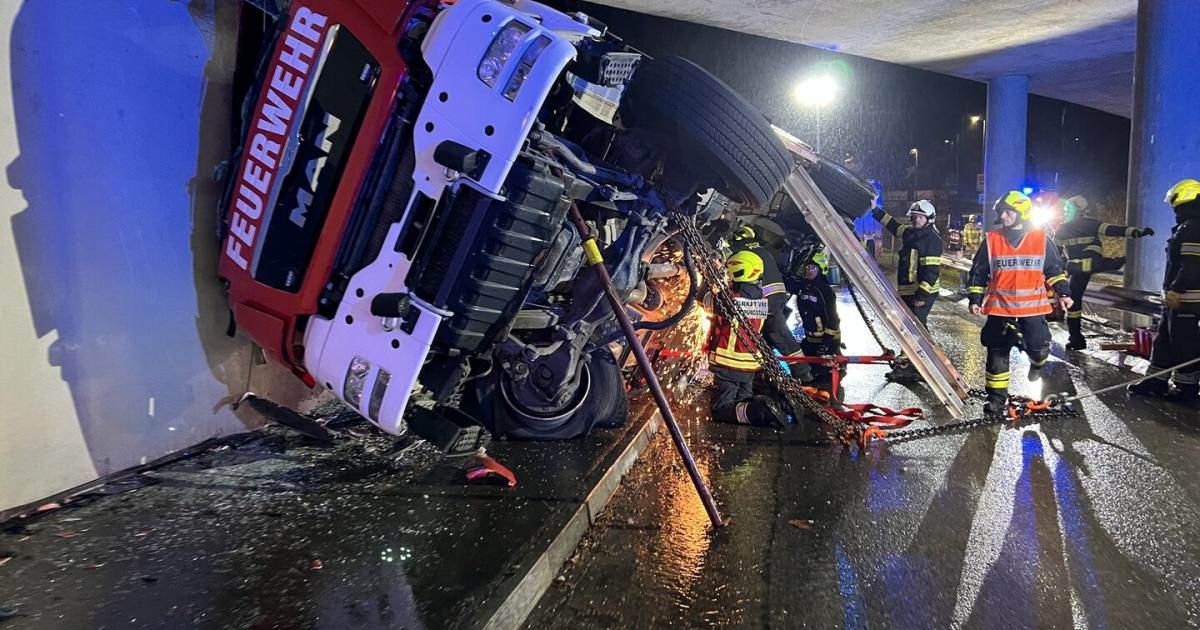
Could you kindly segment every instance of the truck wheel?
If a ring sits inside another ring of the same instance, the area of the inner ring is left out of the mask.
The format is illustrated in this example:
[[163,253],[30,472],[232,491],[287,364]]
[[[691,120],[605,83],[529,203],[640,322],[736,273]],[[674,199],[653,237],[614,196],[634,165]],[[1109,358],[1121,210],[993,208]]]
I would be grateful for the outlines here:
[[521,407],[509,393],[511,383],[497,366],[492,374],[478,380],[473,392],[475,398],[471,407],[479,413],[479,419],[495,436],[505,435],[513,439],[546,441],[571,439],[587,435],[594,428],[614,428],[624,425],[628,415],[628,395],[614,358],[607,349],[602,348],[588,355],[576,394],[567,404],[556,410],[536,412]]
[[820,161],[807,167],[808,172],[821,191],[840,214],[852,220],[864,216],[873,206],[875,194],[874,188],[866,181],[841,165],[822,157]]
[[628,128],[642,128],[661,134],[674,145],[667,152],[671,159],[712,173],[721,185],[716,186],[721,193],[739,203],[757,206],[767,202],[779,188],[792,167],[792,158],[762,114],[724,83],[696,64],[680,57],[665,57],[641,62],[622,98],[619,114],[622,125]]

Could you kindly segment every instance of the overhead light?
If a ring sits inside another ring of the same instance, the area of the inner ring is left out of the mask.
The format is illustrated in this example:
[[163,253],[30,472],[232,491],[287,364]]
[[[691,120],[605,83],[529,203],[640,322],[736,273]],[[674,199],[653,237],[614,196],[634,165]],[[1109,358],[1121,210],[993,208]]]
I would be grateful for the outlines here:
[[792,96],[798,102],[807,106],[823,106],[832,102],[836,97],[840,89],[834,78],[828,75],[820,75],[803,80],[793,89]]

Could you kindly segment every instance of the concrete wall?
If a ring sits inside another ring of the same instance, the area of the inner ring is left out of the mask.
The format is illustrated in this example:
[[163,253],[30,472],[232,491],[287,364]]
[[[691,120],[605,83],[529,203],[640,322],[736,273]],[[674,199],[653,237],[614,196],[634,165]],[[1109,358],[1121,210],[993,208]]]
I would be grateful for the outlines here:
[[0,159],[6,177],[0,193],[0,357],[0,510],[20,505],[217,435],[244,430],[260,421],[247,410],[231,413],[225,403],[250,387],[294,405],[311,395],[291,375],[255,361],[250,343],[223,335],[229,318],[215,277],[218,186],[210,180],[214,167],[229,151],[232,81],[239,9],[234,0],[194,0],[190,3],[161,0],[0,0],[0,64]]

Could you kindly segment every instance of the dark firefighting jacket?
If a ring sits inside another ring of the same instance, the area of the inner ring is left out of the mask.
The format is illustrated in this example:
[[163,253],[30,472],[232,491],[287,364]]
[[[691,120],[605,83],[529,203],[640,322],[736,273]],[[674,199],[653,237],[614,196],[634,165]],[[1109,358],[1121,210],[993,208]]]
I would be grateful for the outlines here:
[[1185,313],[1200,313],[1200,202],[1187,203],[1195,209],[1184,206],[1177,210],[1177,224],[1168,240],[1167,253],[1167,265],[1162,289],[1171,297],[1178,299],[1180,306],[1174,310]]
[[1079,216],[1059,226],[1055,232],[1054,240],[1062,250],[1065,258],[1069,261],[1079,261],[1079,269],[1085,273],[1100,270],[1093,268],[1092,259],[1103,258],[1103,248],[1101,237],[1115,237],[1134,238],[1141,235],[1141,230],[1135,227],[1105,223],[1093,218]]
[[787,292],[784,284],[783,275],[774,252],[760,241],[751,238],[734,241],[730,244],[730,255],[742,251],[750,251],[756,254],[762,259],[764,268],[760,281],[764,298],[771,299],[773,304],[777,304],[779,297],[785,298],[782,303],[786,303]]
[[796,306],[804,328],[806,342],[820,344],[831,350],[836,350],[840,345],[840,320],[837,309],[836,295],[824,276],[820,275],[812,281],[800,280],[795,286]]
[[914,296],[918,299],[928,302],[936,298],[940,290],[941,259],[943,252],[943,241],[932,224],[920,229],[913,228],[907,221],[901,221],[887,214],[880,208],[875,208],[873,214],[884,226],[890,232],[902,240],[899,252],[897,290],[900,296]]
[[[969,273],[967,290],[969,303],[973,305],[982,305],[992,274],[987,238],[985,238],[976,253]],[[1046,235],[1044,260],[1042,268],[1045,285],[1049,287],[1058,295],[1070,295],[1068,278],[1052,238]],[[1001,228],[1007,241],[1015,247],[1020,242],[1027,232],[1025,228]]]

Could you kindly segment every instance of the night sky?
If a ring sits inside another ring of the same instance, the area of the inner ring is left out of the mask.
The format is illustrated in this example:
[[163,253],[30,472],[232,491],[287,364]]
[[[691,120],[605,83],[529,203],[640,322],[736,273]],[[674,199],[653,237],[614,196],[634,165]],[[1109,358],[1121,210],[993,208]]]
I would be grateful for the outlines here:
[[[986,84],[785,42],[568,0],[555,3],[569,10],[581,10],[606,23],[614,34],[651,56],[682,55],[707,68],[762,110],[772,121],[816,146],[817,110],[797,104],[790,95],[796,83],[831,61],[834,73],[841,75],[841,92],[833,103],[825,107],[821,118],[822,154],[841,160],[849,153],[863,175],[881,180],[887,189],[909,189],[912,185],[910,147],[920,150],[920,187],[937,187],[953,180],[957,159],[963,196],[974,200],[975,176],[982,171],[982,125],[970,126],[968,116],[986,113]],[[1129,119],[1048,98],[1031,96],[1029,110],[1027,176],[1036,187],[1055,188],[1063,196],[1082,193],[1098,201],[1125,190],[1129,141]]]

